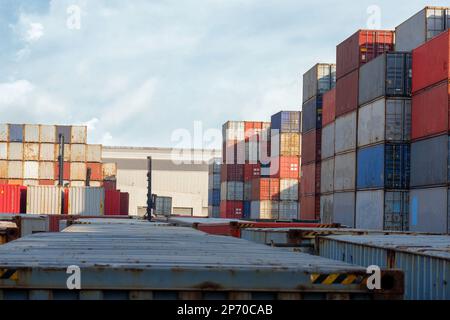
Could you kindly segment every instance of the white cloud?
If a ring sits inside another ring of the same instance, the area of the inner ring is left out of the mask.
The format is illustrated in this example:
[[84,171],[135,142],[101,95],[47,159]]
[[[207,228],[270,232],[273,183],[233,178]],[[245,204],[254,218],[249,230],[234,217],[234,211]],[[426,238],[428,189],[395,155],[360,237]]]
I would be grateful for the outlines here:
[[27,32],[25,40],[28,42],[34,42],[40,39],[44,34],[44,28],[42,24],[38,23],[29,23],[29,28]]

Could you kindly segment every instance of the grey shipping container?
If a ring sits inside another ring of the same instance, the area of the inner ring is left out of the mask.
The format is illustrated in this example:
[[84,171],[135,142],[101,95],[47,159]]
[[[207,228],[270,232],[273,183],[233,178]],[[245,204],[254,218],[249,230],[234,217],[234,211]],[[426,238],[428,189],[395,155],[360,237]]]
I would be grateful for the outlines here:
[[422,10],[398,26],[395,32],[396,38],[395,51],[411,51],[444,31],[450,27],[450,12],[448,7],[427,7]]
[[24,140],[24,125],[18,124],[10,124],[9,127],[9,141],[12,142],[23,142]]
[[210,218],[220,218],[220,207],[214,206],[209,206],[208,209],[208,214]]
[[337,154],[348,151],[356,149],[357,129],[357,113],[358,112],[354,111],[336,119],[335,124],[335,153]]
[[356,228],[374,230],[383,230],[384,196],[384,190],[374,190],[372,191],[358,191],[356,194]]
[[296,201],[280,201],[279,204],[279,220],[284,220],[288,221],[298,219],[298,202]]
[[60,137],[61,134],[64,138],[64,143],[65,143],[69,144],[71,140],[71,126],[56,126],[56,139],[58,144]]
[[448,191],[446,187],[441,188],[417,189],[410,191],[410,231],[423,232],[444,233],[448,233],[448,204],[447,200],[448,196]]
[[352,152],[344,154],[335,156],[334,183],[334,191],[346,191],[355,190],[356,186],[356,152]]
[[328,224],[330,224],[334,222],[334,216],[333,211],[334,203],[333,205],[334,199],[334,195],[332,194],[328,194],[330,195],[321,195],[320,206],[320,211],[321,223]]
[[236,181],[225,181],[227,182],[222,182],[221,189],[221,200],[224,201],[226,200],[231,201],[243,201],[244,191],[244,182]]
[[322,126],[322,115],[323,95],[318,95],[313,97],[302,105],[302,132],[305,133],[315,129],[320,129]]
[[381,97],[411,97],[412,75],[412,53],[392,52],[386,53],[367,63],[360,68],[359,79],[359,106]]
[[320,183],[321,189],[321,193],[330,193],[334,191],[334,174],[335,160],[334,158],[330,158],[330,159],[322,161],[321,166],[321,170],[320,175],[321,179]]
[[170,197],[157,196],[155,202],[155,214],[159,215],[170,216],[172,213],[172,198]]
[[336,65],[332,64],[326,64],[318,63],[303,75],[303,103],[309,100],[316,95],[325,93],[335,87],[336,79]]
[[335,152],[335,124],[334,122],[322,128],[322,144],[321,155],[322,159],[326,159],[334,156]]
[[334,218],[333,223],[339,223],[345,226],[351,227],[355,227],[355,192],[347,192],[343,193],[335,193],[333,199],[333,214]]
[[423,140],[412,143],[411,148],[411,187],[435,186],[447,184],[448,174],[448,145],[449,141],[447,135],[440,136]]
[[409,142],[411,135],[411,98],[384,98],[384,97],[360,107],[358,114],[358,147],[373,144],[384,141],[391,142]]

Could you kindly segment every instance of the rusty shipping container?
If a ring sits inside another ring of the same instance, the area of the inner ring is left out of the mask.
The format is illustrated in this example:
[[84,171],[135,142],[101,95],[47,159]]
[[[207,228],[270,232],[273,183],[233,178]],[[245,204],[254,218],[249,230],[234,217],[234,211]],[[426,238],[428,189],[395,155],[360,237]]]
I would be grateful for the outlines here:
[[359,68],[338,80],[336,84],[336,117],[341,116],[353,111],[357,110],[358,106],[359,82]]
[[37,143],[25,143],[23,149],[24,155],[23,160],[26,161],[38,161],[39,159],[39,155],[40,145]]
[[[86,144],[87,142],[87,127],[85,126],[72,126],[71,131],[71,138],[70,143],[73,144]],[[69,143],[68,140],[67,143]]]
[[314,162],[321,161],[321,148],[322,130],[314,130],[302,136],[302,164],[308,164]]
[[40,137],[39,139],[40,143],[49,143],[54,144],[58,142],[56,135],[56,126],[52,125],[40,125]]
[[336,88],[333,88],[333,89],[323,94],[323,103],[322,122],[322,126],[324,127],[329,124],[333,122],[334,122],[336,115]]

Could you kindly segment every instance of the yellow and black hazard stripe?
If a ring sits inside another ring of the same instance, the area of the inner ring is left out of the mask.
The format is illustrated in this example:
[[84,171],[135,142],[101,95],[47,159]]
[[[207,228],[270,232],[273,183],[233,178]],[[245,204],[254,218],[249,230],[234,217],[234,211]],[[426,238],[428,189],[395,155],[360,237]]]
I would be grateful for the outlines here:
[[334,285],[355,285],[364,283],[367,279],[367,277],[362,275],[344,274],[335,273],[333,274],[311,274],[311,281],[313,284]]
[[17,270],[15,269],[0,269],[0,280],[16,280],[18,279]]

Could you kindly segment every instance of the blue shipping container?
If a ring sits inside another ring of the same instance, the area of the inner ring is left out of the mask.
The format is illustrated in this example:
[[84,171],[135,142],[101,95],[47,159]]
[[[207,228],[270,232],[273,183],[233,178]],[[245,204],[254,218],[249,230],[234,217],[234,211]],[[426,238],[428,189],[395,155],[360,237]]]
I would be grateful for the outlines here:
[[410,148],[409,144],[381,144],[371,147],[358,149],[357,171],[357,187],[359,190],[370,189],[408,189],[410,178]]
[[299,133],[301,130],[301,121],[300,112],[294,111],[281,111],[271,117],[271,130],[278,130],[282,133]]
[[318,95],[304,103],[302,111],[302,132],[305,133],[312,130],[322,128],[322,115],[323,95]]
[[12,124],[10,125],[9,126],[9,141],[12,142],[23,142],[24,130],[24,125]]
[[59,137],[61,134],[64,138],[64,142],[66,143],[70,143],[71,141],[71,126],[57,126],[56,128],[57,132],[57,136],[56,136],[58,143],[59,141]]
[[208,205],[211,206],[220,206],[220,190],[214,189],[210,189],[208,192]]
[[244,201],[243,206],[244,210],[243,211],[243,218],[246,219],[250,219],[251,213],[251,202],[249,201]]

